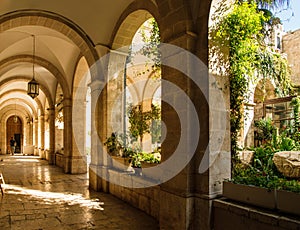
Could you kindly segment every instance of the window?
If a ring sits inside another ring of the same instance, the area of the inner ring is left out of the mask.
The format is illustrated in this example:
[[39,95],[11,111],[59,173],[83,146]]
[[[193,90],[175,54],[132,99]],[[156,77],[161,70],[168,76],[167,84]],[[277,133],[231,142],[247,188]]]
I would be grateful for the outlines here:
[[276,47],[277,49],[281,49],[281,39],[279,35],[277,35],[276,40]]
[[279,130],[283,130],[286,127],[292,124],[294,119],[293,114],[293,108],[290,103],[293,97],[287,97],[283,98],[271,99],[264,102],[264,117],[269,118],[271,118],[274,123],[274,124]]

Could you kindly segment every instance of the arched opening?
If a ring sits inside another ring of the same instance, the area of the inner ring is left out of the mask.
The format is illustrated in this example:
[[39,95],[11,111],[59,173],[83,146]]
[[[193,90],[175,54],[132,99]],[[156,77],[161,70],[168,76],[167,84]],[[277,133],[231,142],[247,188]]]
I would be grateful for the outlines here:
[[[108,116],[107,139],[111,138],[111,135],[117,135],[121,141],[121,152],[126,149],[130,149],[132,158],[142,154],[152,154],[155,145],[152,144],[152,133],[153,129],[152,122],[154,120],[161,119],[161,103],[152,103],[155,92],[160,87],[161,81],[160,57],[158,50],[158,46],[160,42],[160,36],[157,21],[146,12],[138,11],[127,17],[139,16],[147,17],[145,21],[139,20],[137,21],[142,24],[136,24],[135,30],[132,30],[130,47],[124,47],[116,51],[112,51],[109,61],[120,68],[118,69],[109,68],[111,78],[108,84]],[[123,66],[116,65],[116,61],[124,62]],[[135,162],[132,166],[140,167],[140,162]],[[156,126],[155,132],[161,133],[159,126]],[[128,48],[128,54],[125,53]],[[124,25],[128,26],[125,22]]]
[[10,145],[10,141],[12,137],[16,142],[15,149],[15,153],[22,153],[23,141],[23,136],[24,138],[23,131],[23,124],[21,120],[18,116],[14,115],[14,116],[9,117],[6,123],[6,135],[7,139],[6,142],[8,147],[6,148],[10,151],[8,152],[11,153]]
[[90,85],[91,83],[91,75],[89,67],[87,61],[85,57],[81,57],[78,62],[76,66],[73,82],[73,112],[72,116],[73,124],[73,133],[74,131],[73,140],[73,145],[72,152],[73,156],[82,158],[82,162],[78,162],[77,166],[81,172],[87,172],[87,168],[91,162],[91,153],[92,141],[91,137],[92,119],[91,104],[92,102]]
[[[98,55],[91,40],[80,27],[68,19],[57,14],[38,10],[20,10],[20,11],[9,13],[1,16],[1,23],[5,25],[8,21],[9,26],[2,27],[1,35],[9,41],[3,49],[3,55],[0,64],[2,72],[1,81],[6,82],[13,80],[19,82],[23,78],[26,82],[32,78],[32,68],[34,60],[35,78],[40,85],[40,94],[35,100],[38,104],[35,115],[30,114],[23,118],[29,121],[26,124],[26,143],[35,147],[34,154],[48,160],[52,164],[58,164],[64,168],[66,172],[80,173],[80,170],[76,172],[77,168],[80,168],[80,160],[77,155],[72,152],[72,127],[72,86],[77,63],[80,57],[84,57],[88,67],[93,65],[98,57]],[[33,61],[32,48],[32,35],[35,35],[35,56]],[[26,83],[19,87],[25,92],[27,84]],[[35,101],[29,100],[29,104],[35,104]],[[14,86],[10,85],[11,90],[15,90]],[[86,165],[85,168],[82,172],[86,172]],[[56,161],[56,152],[58,156]],[[45,24],[45,21],[50,22]],[[29,18],[32,20],[25,20]]]

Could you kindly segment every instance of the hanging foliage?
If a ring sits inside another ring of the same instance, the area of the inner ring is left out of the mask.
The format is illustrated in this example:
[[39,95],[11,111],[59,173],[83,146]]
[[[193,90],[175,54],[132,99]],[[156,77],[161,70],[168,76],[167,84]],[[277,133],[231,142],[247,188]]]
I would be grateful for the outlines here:
[[[289,79],[289,69],[286,59],[279,54],[274,52],[264,43],[264,38],[267,36],[265,28],[266,23],[270,24],[271,16],[264,11],[259,10],[256,4],[252,1],[237,1],[230,10],[224,2],[211,19],[217,22],[212,26],[210,34],[211,44],[210,55],[214,61],[211,64],[213,68],[217,68],[218,74],[229,76],[230,98],[230,112],[231,134],[231,149],[234,157],[237,147],[237,143],[238,137],[242,124],[243,113],[242,109],[243,103],[249,88],[250,81],[255,81],[258,76],[266,77],[273,79],[280,89],[277,93],[281,95],[286,95],[290,93],[291,89],[291,85]],[[220,15],[224,15],[221,19],[220,20]]]
[[138,140],[139,138],[140,143],[142,143],[144,134],[149,133],[150,133],[151,129],[151,121],[156,120],[160,120],[161,110],[158,106],[157,106],[153,104],[151,106],[151,110],[149,111],[143,111],[143,109],[141,105],[135,105],[137,106],[130,105],[128,109],[128,115],[130,126],[129,125],[129,130],[130,134],[133,139]]

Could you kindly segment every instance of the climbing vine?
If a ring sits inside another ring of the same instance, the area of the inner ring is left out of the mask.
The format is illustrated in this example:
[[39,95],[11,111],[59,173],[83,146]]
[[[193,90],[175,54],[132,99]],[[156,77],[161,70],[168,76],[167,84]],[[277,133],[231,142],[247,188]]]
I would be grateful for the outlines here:
[[[266,34],[265,25],[270,24],[271,16],[264,11],[258,9],[257,5],[252,1],[237,1],[230,10],[227,4],[222,4],[211,19],[216,22],[212,27],[210,32],[211,46],[210,53],[212,61],[212,68],[216,68],[219,74],[229,76],[230,100],[231,147],[232,153],[234,157],[238,146],[237,145],[238,136],[242,125],[243,112],[242,110],[244,101],[251,81],[255,81],[258,75],[264,78],[268,77],[274,80],[278,85],[280,89],[277,93],[284,95],[290,93],[291,85],[289,81],[289,71],[286,59],[279,54],[272,51],[264,41]],[[225,15],[223,16],[220,20],[220,15]]]

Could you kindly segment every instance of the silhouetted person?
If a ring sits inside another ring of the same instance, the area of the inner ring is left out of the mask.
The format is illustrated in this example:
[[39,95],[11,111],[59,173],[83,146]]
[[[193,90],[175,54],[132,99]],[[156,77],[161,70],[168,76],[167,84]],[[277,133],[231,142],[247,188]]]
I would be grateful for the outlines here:
[[10,144],[11,154],[14,155],[15,150],[16,142],[13,137],[11,137]]

